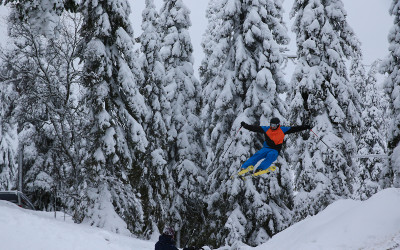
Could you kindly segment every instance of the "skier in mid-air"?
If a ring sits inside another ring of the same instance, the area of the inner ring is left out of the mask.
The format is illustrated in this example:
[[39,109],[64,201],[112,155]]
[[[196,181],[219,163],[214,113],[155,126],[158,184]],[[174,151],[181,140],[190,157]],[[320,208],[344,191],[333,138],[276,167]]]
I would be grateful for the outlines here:
[[253,170],[255,165],[261,160],[263,160],[261,164],[258,166],[257,171],[252,175],[257,176],[269,172],[268,168],[277,158],[280,151],[281,150],[285,135],[288,134],[298,132],[305,130],[311,129],[311,126],[307,125],[288,127],[284,127],[280,125],[280,120],[277,118],[272,118],[270,121],[270,126],[262,126],[250,125],[244,122],[241,122],[241,126],[248,130],[255,132],[262,133],[265,135],[265,141],[262,149],[258,151],[252,156],[241,166],[241,170],[238,175],[242,175]]

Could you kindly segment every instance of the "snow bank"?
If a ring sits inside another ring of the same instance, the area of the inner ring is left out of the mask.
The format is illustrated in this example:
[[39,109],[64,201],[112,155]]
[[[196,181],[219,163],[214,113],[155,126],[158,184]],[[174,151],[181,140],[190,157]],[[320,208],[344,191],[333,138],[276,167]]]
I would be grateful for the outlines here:
[[278,249],[282,250],[287,249],[305,250],[338,249],[342,250],[347,249],[400,249],[400,189],[384,189],[366,201],[343,200],[337,201],[315,216],[309,217],[276,235],[271,240],[255,249],[261,250],[268,249]]
[[9,250],[19,250],[23,249],[42,250],[134,250],[153,250],[155,243],[148,241],[144,241],[133,238],[112,233],[98,228],[85,225],[74,224],[70,217],[63,221],[64,217],[61,213],[58,213],[58,218],[54,220],[54,213],[25,210],[13,204],[0,200],[0,249]]
[[[307,218],[278,234],[265,244],[255,248],[240,246],[241,250],[248,249],[265,250],[269,249],[312,250],[336,249],[340,250],[353,249],[400,249],[400,189],[386,189],[373,196],[368,200],[364,201],[344,200],[337,201],[315,216]],[[155,242],[139,240],[134,238],[115,234],[105,230],[80,224],[74,224],[68,215],[65,222],[63,214],[58,213],[56,220],[53,213],[25,210],[13,204],[0,200],[0,249],[15,250],[25,249],[42,250],[110,250],[153,250]],[[225,247],[219,249],[230,249],[230,247]]]

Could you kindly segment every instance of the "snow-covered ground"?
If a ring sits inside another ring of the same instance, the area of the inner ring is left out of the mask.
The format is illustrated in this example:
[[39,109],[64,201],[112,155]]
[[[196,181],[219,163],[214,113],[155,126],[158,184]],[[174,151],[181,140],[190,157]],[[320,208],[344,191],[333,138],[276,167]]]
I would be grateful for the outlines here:
[[154,242],[140,240],[125,236],[120,235],[104,230],[86,225],[73,224],[70,217],[65,220],[63,215],[59,212],[56,220],[53,213],[25,210],[15,205],[4,201],[0,201],[0,250],[20,250],[24,249],[37,250],[143,250],[154,250]]
[[331,249],[345,250],[346,249],[374,249],[378,250],[395,249],[400,249],[400,189],[386,189],[373,196],[368,200],[364,201],[344,200],[337,201],[329,206],[317,215],[306,219],[298,223],[276,235],[267,243],[256,248],[257,250],[276,249],[310,250]]
[[[288,249],[292,250],[337,249],[362,249],[391,250],[400,249],[400,189],[385,189],[366,201],[342,200],[336,202],[317,215],[304,220],[276,235],[268,242],[256,248],[242,246],[242,249],[267,250],[267,249],[280,250]],[[97,228],[72,223],[70,216],[65,219],[59,212],[56,220],[53,213],[25,210],[5,201],[0,201],[0,249],[11,250],[29,249],[34,250],[73,250],[77,249],[86,250],[141,250],[154,249],[155,242],[141,240],[116,234]],[[230,248],[219,248],[221,250]]]

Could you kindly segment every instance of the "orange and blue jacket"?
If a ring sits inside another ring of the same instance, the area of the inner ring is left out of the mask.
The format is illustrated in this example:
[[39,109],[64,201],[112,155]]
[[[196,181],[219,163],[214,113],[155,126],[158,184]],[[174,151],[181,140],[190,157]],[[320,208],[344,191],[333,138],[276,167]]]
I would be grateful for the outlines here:
[[310,129],[310,126],[304,125],[300,126],[286,127],[280,126],[276,129],[274,130],[269,127],[271,126],[263,126],[251,125],[245,124],[243,127],[248,130],[255,132],[262,133],[265,135],[265,141],[263,146],[269,148],[277,150],[278,152],[282,149],[282,145],[284,140],[285,135],[288,134],[298,132],[305,130]]

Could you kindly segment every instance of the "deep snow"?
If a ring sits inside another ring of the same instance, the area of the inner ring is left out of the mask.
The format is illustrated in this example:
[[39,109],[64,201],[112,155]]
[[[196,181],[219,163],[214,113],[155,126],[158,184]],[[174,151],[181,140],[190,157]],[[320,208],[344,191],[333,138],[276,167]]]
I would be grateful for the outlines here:
[[[255,248],[242,246],[241,249],[265,250],[269,249],[280,250],[288,249],[292,250],[337,249],[400,249],[400,189],[391,188],[381,191],[366,201],[340,200],[332,204],[316,216],[310,217],[298,223],[276,235],[268,242]],[[0,250],[18,250],[22,249],[43,250],[79,250],[123,250],[127,249],[136,250],[154,249],[155,241],[145,241],[112,233],[105,230],[85,225],[72,223],[69,216],[66,221],[60,212],[55,220],[53,213],[25,210],[5,201],[0,201]],[[219,249],[229,249],[227,246]]]
[[303,250],[336,249],[340,250],[351,249],[400,249],[400,189],[386,189],[373,196],[368,200],[364,201],[346,200],[340,200],[330,205],[326,209],[315,216],[309,217],[276,235],[269,241],[265,244],[256,248],[257,250],[272,249],[290,249]]
[[154,249],[154,243],[116,234],[105,230],[86,225],[76,224],[72,222],[70,217],[65,220],[61,213],[58,213],[58,218],[54,219],[54,213],[25,210],[13,204],[4,201],[0,201],[0,250],[20,250],[24,249],[37,250],[105,250],[111,249],[114,250],[125,250]]

